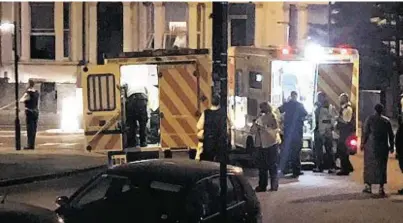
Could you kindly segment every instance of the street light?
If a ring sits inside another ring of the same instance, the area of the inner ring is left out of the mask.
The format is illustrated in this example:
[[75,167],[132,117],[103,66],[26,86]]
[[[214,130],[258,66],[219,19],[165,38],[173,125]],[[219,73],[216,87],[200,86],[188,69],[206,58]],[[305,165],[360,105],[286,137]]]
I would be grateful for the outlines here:
[[4,22],[0,24],[0,28],[1,32],[6,33],[12,33],[13,35],[13,41],[14,61],[14,65],[15,87],[15,102],[16,108],[15,113],[16,111],[15,124],[15,142],[16,150],[21,150],[21,129],[19,115],[19,81],[18,68],[18,64],[19,58],[17,48],[17,28],[15,20],[12,24],[12,22]]

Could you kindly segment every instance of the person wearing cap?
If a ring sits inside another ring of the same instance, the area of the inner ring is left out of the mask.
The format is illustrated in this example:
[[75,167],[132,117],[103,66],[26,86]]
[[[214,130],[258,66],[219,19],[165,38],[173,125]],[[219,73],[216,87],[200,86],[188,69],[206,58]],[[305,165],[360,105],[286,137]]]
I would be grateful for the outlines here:
[[340,108],[338,117],[336,119],[337,124],[336,125],[336,129],[339,135],[337,143],[337,150],[338,156],[340,160],[340,166],[341,170],[336,174],[340,176],[347,175],[354,171],[354,169],[351,163],[349,158],[350,154],[347,143],[347,140],[351,137],[356,134],[355,119],[354,111],[349,99],[349,97],[346,93],[342,93],[339,97],[340,103]]
[[26,91],[20,100],[20,102],[25,104],[26,125],[27,131],[27,146],[23,148],[31,150],[35,149],[35,144],[37,129],[37,125],[39,114],[38,104],[39,102],[39,92],[34,88],[35,84],[33,80],[30,79],[28,83],[28,87]]

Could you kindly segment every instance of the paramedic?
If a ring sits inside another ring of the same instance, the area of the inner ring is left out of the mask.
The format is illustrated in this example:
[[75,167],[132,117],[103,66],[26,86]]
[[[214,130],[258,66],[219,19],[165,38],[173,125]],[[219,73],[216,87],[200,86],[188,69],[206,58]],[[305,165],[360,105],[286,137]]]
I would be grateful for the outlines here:
[[129,127],[129,131],[128,135],[127,140],[128,147],[136,147],[137,145],[136,134],[137,136],[137,129],[139,129],[140,141],[140,147],[146,147],[147,145],[146,127],[148,119],[147,107],[148,97],[148,92],[146,87],[132,86],[128,85],[127,94],[127,103],[126,107],[127,123]]
[[213,95],[211,104],[212,104],[211,108],[204,111],[199,119],[197,124],[198,136],[199,140],[201,143],[198,147],[196,158],[197,159],[208,161],[217,161],[219,153],[218,153],[220,149],[226,149],[228,146],[228,142],[225,142],[222,140],[229,131],[231,125],[227,117],[227,133],[224,128],[226,117],[226,112],[220,108],[220,95]]
[[291,160],[292,171],[295,178],[303,174],[301,171],[300,153],[302,148],[303,136],[303,129],[305,117],[307,116],[307,112],[304,107],[303,104],[297,101],[298,95],[296,91],[292,91],[290,100],[283,104],[279,108],[280,113],[284,113],[284,144],[282,149],[284,149],[284,155],[281,162],[280,167],[285,175],[285,167],[289,160]]
[[355,117],[353,109],[351,104],[349,100],[349,96],[345,92],[339,96],[340,102],[341,107],[337,119],[336,129],[338,130],[339,136],[337,146],[337,150],[340,160],[341,170],[336,175],[347,175],[354,170],[349,158],[350,153],[348,148],[347,143],[348,138],[354,135],[356,130],[355,127]]
[[20,102],[24,103],[25,105],[26,122],[27,134],[27,146],[23,149],[32,149],[32,151],[35,147],[35,141],[37,129],[37,125],[39,114],[38,104],[39,98],[39,93],[34,87],[35,84],[33,80],[29,79],[28,87],[26,91],[20,100]]
[[[333,117],[332,113],[333,109],[332,105],[330,105],[325,93],[319,91],[317,98],[315,113],[315,123],[314,136],[315,142],[314,146],[316,167],[313,171],[316,172],[323,172],[324,167],[328,167],[328,174],[334,173],[335,161],[333,151],[333,142],[332,138],[333,122]],[[323,147],[325,147],[326,153],[324,156],[323,152]]]

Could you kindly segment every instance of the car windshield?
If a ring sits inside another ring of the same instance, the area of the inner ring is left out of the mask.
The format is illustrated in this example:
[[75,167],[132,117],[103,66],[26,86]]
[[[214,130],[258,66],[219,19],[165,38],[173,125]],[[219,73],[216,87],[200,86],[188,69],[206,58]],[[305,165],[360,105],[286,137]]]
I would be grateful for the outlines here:
[[98,206],[102,201],[112,206],[117,209],[121,209],[121,206],[130,207],[130,212],[140,218],[143,217],[143,221],[138,222],[157,222],[159,219],[176,218],[178,208],[182,203],[182,186],[158,181],[153,181],[145,183],[133,182],[126,177],[104,174],[101,175],[90,183],[79,193],[72,198],[71,205],[73,207],[81,209],[92,206]]

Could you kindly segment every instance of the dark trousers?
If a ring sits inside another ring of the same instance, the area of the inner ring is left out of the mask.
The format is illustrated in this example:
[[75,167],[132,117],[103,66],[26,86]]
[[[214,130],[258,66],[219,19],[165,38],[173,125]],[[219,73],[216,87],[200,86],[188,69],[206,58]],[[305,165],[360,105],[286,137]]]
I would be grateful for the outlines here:
[[291,145],[290,150],[291,148],[290,155],[292,172],[294,176],[300,175],[301,171],[301,162],[300,157],[302,146],[302,139],[300,140],[295,140],[291,142]]
[[270,173],[270,181],[271,189],[277,189],[278,187],[278,171],[277,167],[278,151],[278,145],[274,145],[274,146],[267,148],[257,148],[257,158],[256,156],[257,165],[259,172],[259,187],[263,189],[266,189],[268,185],[268,178]]
[[37,125],[39,114],[38,112],[32,111],[27,111],[29,110],[25,111],[26,115],[26,119],[27,137],[27,148],[32,149],[36,148],[35,147],[35,143],[37,130]]
[[202,152],[200,155],[200,160],[205,161],[209,161],[213,162],[216,161],[216,154],[212,152]]
[[129,128],[127,140],[128,147],[135,147],[137,144],[137,129],[139,130],[140,144],[143,145],[147,143],[146,138],[146,127],[148,119],[147,114],[148,113],[137,113],[133,114],[127,115],[127,120]]
[[[333,144],[332,137],[330,136],[324,136],[317,133],[315,133],[315,155],[316,167],[322,170],[325,168],[331,169],[335,168],[335,160],[333,150]],[[325,147],[326,154],[323,154],[323,147]]]
[[354,170],[352,165],[349,159],[350,154],[349,154],[347,146],[345,142],[345,140],[339,140],[338,143],[337,148],[337,152],[340,160],[340,164],[341,172],[345,173],[349,173],[353,171]]

